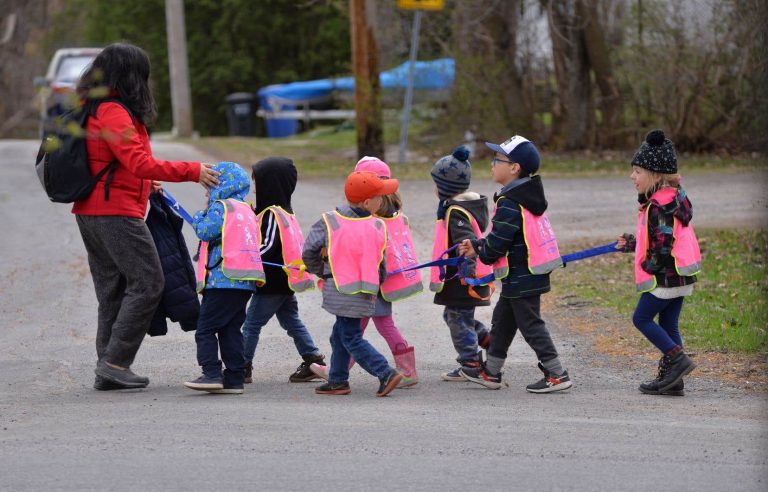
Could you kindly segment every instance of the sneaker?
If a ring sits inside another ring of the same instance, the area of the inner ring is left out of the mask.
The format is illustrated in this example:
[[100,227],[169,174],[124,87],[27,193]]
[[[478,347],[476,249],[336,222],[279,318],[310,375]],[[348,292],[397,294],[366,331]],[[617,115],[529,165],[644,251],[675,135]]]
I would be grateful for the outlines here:
[[480,368],[482,364],[478,361],[466,361],[460,361],[461,366],[447,373],[443,373],[441,377],[443,381],[456,382],[463,382],[468,381],[461,372],[461,368]]
[[336,395],[347,395],[351,393],[351,390],[348,382],[336,384],[328,382],[315,388],[315,394]]
[[658,371],[657,376],[655,379],[643,382],[639,386],[639,391],[645,394],[679,396],[684,396],[684,383],[682,379],[679,382],[663,393],[658,390],[660,389],[659,382],[665,377],[669,367],[670,356],[665,355],[660,358],[658,365]]
[[224,387],[220,389],[215,389],[205,390],[209,393],[214,394],[244,394],[244,387]]
[[303,361],[297,368],[294,373],[289,376],[289,381],[294,383],[307,382],[318,379],[318,376],[309,368],[313,363],[321,366],[325,366],[324,355],[320,354],[311,354],[313,355],[303,356]]
[[396,388],[401,381],[403,376],[399,371],[395,369],[391,369],[388,375],[384,379],[380,379],[380,386],[377,392],[376,391],[376,396],[381,397],[387,396],[394,388]]
[[486,371],[484,367],[474,368],[462,367],[459,371],[464,378],[469,381],[487,387],[485,388],[496,390],[500,389],[503,385],[501,378],[502,374],[492,375]]
[[560,375],[551,375],[539,362],[538,367],[544,374],[544,378],[535,383],[526,386],[526,391],[533,393],[545,393],[556,392],[566,390],[572,387],[572,383],[566,370]]
[[659,392],[662,394],[672,390],[682,379],[696,368],[696,364],[683,352],[681,351],[670,358],[667,372],[659,382]]
[[252,374],[253,370],[253,364],[252,362],[248,362],[245,366],[244,371],[244,383],[249,384],[253,382]]
[[184,386],[191,389],[201,391],[220,390],[224,389],[222,377],[210,377],[203,375],[193,381],[183,382]]
[[97,375],[94,382],[93,389],[100,391],[110,391],[115,390],[130,389],[126,387],[103,378],[103,377]]
[[309,367],[312,372],[319,378],[324,379],[322,380],[328,381],[328,370],[329,372],[328,366],[312,363]]
[[94,371],[96,375],[102,377],[103,379],[122,386],[126,388],[145,388],[149,383],[149,379],[145,377],[139,376],[132,372],[129,368],[119,369],[109,365],[102,361],[97,363],[95,371]]

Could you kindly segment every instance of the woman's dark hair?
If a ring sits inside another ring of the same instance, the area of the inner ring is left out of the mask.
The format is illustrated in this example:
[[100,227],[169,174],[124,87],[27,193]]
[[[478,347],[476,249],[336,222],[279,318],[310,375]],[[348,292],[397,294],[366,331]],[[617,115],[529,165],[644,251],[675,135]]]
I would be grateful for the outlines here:
[[143,125],[147,126],[154,122],[156,115],[156,107],[149,84],[150,62],[147,53],[139,47],[126,43],[114,43],[103,49],[79,80],[77,88],[78,95],[84,102],[85,110],[93,116],[100,101],[107,98],[115,98],[120,100]]

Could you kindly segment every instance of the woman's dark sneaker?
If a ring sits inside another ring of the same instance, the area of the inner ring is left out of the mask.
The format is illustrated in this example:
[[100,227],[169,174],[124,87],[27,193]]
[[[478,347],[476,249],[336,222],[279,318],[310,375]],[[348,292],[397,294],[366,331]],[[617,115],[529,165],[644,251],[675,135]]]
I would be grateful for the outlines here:
[[336,384],[328,382],[315,388],[315,394],[334,395],[347,395],[351,393],[351,390],[348,382]]
[[100,391],[111,391],[115,390],[130,389],[124,386],[105,379],[102,377],[97,375],[94,382],[93,389]]
[[248,362],[245,366],[244,371],[244,383],[251,384],[253,380],[252,377],[253,366],[252,362]]
[[215,389],[205,390],[209,393],[216,394],[244,394],[244,389],[242,385],[238,387],[224,387],[220,389]]
[[665,393],[673,389],[675,385],[681,381],[683,377],[687,375],[695,369],[696,365],[684,352],[680,351],[669,359],[669,366],[665,375],[659,382],[659,393]]
[[684,396],[684,383],[682,379],[668,390],[662,394],[659,390],[659,384],[666,374],[668,372],[670,357],[665,355],[659,359],[657,376],[655,379],[644,382],[640,384],[639,389],[642,393],[656,395]]
[[381,397],[387,396],[393,389],[395,389],[402,379],[402,375],[399,371],[395,369],[391,369],[388,375],[384,379],[380,379],[380,386],[377,392],[376,391],[376,396]]
[[311,364],[316,364],[321,366],[325,366],[324,355],[320,354],[311,354],[313,355],[302,356],[303,361],[289,377],[289,381],[294,383],[305,382],[320,379],[310,368]]
[[199,391],[203,391],[220,390],[224,389],[222,377],[211,377],[204,375],[193,381],[183,382],[184,386],[191,389]]
[[544,378],[535,383],[526,386],[526,391],[533,393],[548,393],[566,390],[572,387],[572,383],[569,377],[568,372],[564,370],[562,374],[558,375],[551,374],[548,370],[545,369],[541,363],[537,365],[544,374]]
[[489,389],[496,390],[500,389],[503,385],[501,378],[502,374],[493,375],[487,372],[484,367],[472,368],[463,367],[458,371],[469,381],[484,386]]
[[118,384],[126,388],[145,388],[149,383],[149,379],[145,377],[139,376],[133,373],[130,368],[120,369],[113,367],[102,361],[98,362],[95,370],[95,374],[110,382]]

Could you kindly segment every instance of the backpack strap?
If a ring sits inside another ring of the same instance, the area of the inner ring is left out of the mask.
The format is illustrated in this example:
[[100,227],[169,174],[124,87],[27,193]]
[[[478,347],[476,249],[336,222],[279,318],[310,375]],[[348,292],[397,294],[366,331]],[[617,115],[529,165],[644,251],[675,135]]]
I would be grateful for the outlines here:
[[[100,180],[106,172],[106,178],[104,188],[105,201],[109,201],[110,191],[110,186],[119,163],[118,159],[115,159],[102,169],[93,179],[94,184]],[[136,119],[132,111],[121,101],[115,98],[107,98],[99,102],[99,105],[103,103],[110,102],[115,103],[123,107],[129,115],[135,128],[136,125]],[[85,120],[82,126],[85,127]]]

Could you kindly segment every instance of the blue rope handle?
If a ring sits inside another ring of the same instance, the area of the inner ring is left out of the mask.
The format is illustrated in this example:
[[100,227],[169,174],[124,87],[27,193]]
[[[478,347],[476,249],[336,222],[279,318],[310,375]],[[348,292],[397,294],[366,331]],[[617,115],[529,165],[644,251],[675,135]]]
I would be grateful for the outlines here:
[[178,202],[165,188],[162,188],[160,192],[160,196],[174,211],[178,215],[191,225],[193,220],[192,217]]
[[393,275],[404,272],[434,266],[439,268],[441,281],[445,276],[445,266],[454,266],[458,267],[467,260],[462,256],[458,256],[450,258],[442,258],[458,248],[458,243],[443,252],[435,259],[432,261],[400,269],[387,273],[387,275]]
[[612,242],[612,243],[605,245],[580,251],[563,256],[562,255],[563,266],[570,262],[610,253],[622,252],[616,247],[618,242]]

